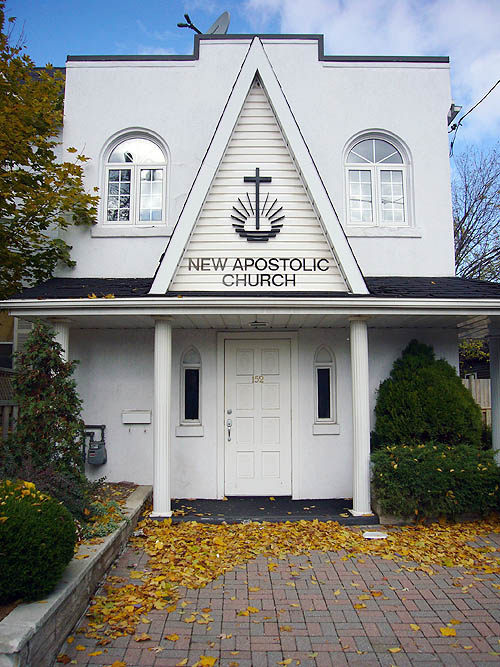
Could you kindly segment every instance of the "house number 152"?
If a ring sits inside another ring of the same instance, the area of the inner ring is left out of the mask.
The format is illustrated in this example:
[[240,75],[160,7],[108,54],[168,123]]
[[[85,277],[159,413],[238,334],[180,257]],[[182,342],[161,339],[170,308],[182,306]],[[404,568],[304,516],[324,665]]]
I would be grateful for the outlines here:
[[253,381],[252,379],[253,383],[264,383],[264,376],[262,375],[254,375],[253,377],[252,375]]

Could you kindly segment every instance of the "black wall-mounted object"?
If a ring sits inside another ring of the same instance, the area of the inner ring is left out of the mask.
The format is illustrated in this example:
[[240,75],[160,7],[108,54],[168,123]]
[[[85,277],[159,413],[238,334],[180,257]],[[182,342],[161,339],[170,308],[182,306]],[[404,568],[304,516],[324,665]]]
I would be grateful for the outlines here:
[[[85,443],[88,440],[87,456],[86,457],[87,463],[91,465],[102,465],[107,463],[107,452],[105,444],[104,432],[106,427],[105,425],[89,425],[85,425]],[[95,439],[97,432],[100,432],[100,440]]]

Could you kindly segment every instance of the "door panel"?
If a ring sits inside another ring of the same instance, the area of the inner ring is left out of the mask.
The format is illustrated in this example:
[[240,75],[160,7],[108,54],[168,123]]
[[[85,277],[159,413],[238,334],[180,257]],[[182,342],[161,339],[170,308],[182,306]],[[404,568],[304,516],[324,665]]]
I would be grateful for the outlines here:
[[225,495],[291,495],[291,412],[290,340],[225,340]]

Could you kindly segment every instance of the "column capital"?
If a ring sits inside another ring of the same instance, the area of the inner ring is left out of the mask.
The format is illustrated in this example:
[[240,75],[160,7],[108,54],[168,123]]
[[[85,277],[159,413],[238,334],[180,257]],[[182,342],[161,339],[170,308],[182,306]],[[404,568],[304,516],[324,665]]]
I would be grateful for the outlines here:
[[370,316],[364,315],[354,315],[349,317],[349,322],[367,322],[370,318]]
[[172,317],[171,315],[154,315],[153,318],[155,322],[171,322],[173,318]]

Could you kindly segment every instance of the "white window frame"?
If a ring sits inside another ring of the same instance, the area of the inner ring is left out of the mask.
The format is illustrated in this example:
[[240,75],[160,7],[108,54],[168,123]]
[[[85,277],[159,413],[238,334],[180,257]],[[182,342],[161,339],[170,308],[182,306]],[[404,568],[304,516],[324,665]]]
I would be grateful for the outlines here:
[[[130,128],[114,135],[105,145],[100,155],[100,200],[98,222],[91,230],[92,237],[129,237],[170,236],[173,228],[169,223],[170,205],[169,197],[170,181],[170,167],[171,161],[168,147],[161,138],[154,133],[142,128]],[[108,176],[110,169],[131,169],[131,212],[129,221],[107,221],[108,183]],[[162,206],[162,221],[139,221],[140,193],[140,168],[153,169],[162,169],[163,173]],[[119,144],[130,139],[143,139],[153,142],[160,150],[165,158],[162,164],[109,163],[109,158]]]
[[[160,164],[106,163],[106,186],[104,211],[105,215],[104,224],[115,226],[157,226],[166,224],[166,209],[165,194],[166,172],[166,164]],[[107,219],[108,201],[108,196],[109,172],[115,170],[124,170],[131,170],[130,215],[129,221],[120,220],[114,221]],[[162,178],[162,219],[158,221],[142,221],[139,219],[140,215],[140,191],[141,183],[140,174],[142,169],[155,170],[161,170],[163,175]]]
[[[315,350],[313,364],[313,382],[314,404],[313,434],[326,434],[339,433],[337,418],[337,396],[336,389],[337,385],[336,370],[336,360],[332,350],[327,345],[321,345]],[[330,391],[330,418],[319,418],[319,396],[318,369],[329,369]],[[317,360],[323,349],[328,354],[330,361],[326,362]]]
[[[365,133],[357,136],[349,142],[346,148],[344,158],[345,208],[346,213],[345,217],[348,233],[357,230],[366,230],[374,232],[386,230],[391,230],[404,233],[413,229],[411,173],[411,165],[408,150],[403,146],[401,141],[390,135],[381,133]],[[383,221],[382,216],[381,171],[400,171],[402,175],[404,206],[404,222]],[[349,171],[369,171],[371,176],[372,200],[372,221],[351,221],[350,190]],[[402,163],[392,163],[388,162],[372,163],[367,162],[349,163],[348,156],[357,144],[365,140],[381,140],[391,144],[394,148],[401,155]]]
[[[180,398],[179,402],[180,412],[180,417],[179,422],[180,426],[201,426],[202,424],[202,366],[202,361],[200,352],[195,346],[191,345],[186,349],[185,349],[181,357],[180,370],[181,370],[180,385]],[[198,370],[198,419],[185,419],[185,371],[189,369],[194,369]],[[199,361],[197,362],[186,362],[185,360],[190,352],[194,352],[198,355]]]

